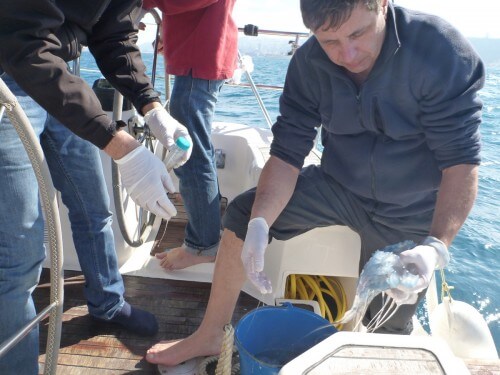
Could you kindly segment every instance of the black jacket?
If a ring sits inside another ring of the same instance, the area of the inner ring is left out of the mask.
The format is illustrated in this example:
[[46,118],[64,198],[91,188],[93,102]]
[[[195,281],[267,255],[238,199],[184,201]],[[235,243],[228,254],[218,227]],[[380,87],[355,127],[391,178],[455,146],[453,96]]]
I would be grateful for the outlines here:
[[99,101],[88,84],[68,71],[66,62],[78,57],[83,45],[87,46],[94,57],[99,68],[108,81],[133,103],[139,111],[145,104],[159,100],[158,96],[145,72],[145,67],[136,44],[137,34],[135,22],[141,7],[141,0],[0,0],[0,66],[8,74],[35,100],[52,115],[78,135],[103,149],[108,144],[116,130],[115,125],[102,109]]

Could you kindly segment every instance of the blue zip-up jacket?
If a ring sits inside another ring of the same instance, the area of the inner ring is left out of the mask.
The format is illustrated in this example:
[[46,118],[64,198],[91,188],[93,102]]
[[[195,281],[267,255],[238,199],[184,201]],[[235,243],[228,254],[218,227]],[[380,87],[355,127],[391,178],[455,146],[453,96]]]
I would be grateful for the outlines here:
[[478,128],[480,124],[482,104],[477,92],[484,85],[484,65],[468,42],[449,24],[437,17],[394,6],[389,2],[386,37],[380,54],[368,78],[359,89],[340,67],[331,62],[313,36],[297,50],[290,63],[283,93],[280,99],[280,115],[273,127],[274,137],[271,148],[271,154],[298,168],[302,167],[306,156],[312,148],[317,128],[321,123],[323,150],[321,165],[324,172],[361,199],[372,214],[387,217],[402,217],[432,211],[434,207],[443,169],[460,164],[480,164],[480,137]]

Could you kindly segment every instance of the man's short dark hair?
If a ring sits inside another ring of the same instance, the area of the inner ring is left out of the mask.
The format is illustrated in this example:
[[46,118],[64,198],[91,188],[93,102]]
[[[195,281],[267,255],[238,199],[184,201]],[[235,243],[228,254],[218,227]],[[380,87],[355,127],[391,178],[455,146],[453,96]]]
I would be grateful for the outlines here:
[[365,5],[368,10],[378,11],[380,8],[381,0],[301,0],[300,3],[303,21],[305,26],[314,32],[323,26],[325,26],[325,30],[330,28],[337,29],[346,21],[349,19],[354,8],[355,8],[359,5]]

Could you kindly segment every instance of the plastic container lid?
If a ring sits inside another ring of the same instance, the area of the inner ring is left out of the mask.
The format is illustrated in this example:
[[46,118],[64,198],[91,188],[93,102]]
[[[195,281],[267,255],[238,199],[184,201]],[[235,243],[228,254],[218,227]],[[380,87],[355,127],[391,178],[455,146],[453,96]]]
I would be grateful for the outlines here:
[[178,137],[176,141],[176,145],[183,150],[188,150],[191,145],[190,141],[185,137],[181,136],[182,137]]

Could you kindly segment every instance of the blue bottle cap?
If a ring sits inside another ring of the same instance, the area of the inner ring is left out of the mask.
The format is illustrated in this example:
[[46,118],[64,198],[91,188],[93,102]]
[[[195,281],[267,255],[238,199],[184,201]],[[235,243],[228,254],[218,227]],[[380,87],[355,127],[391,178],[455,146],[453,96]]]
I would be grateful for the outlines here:
[[181,137],[183,136],[179,137],[178,137],[176,141],[176,145],[183,150],[188,150],[191,145],[190,141],[185,137]]

